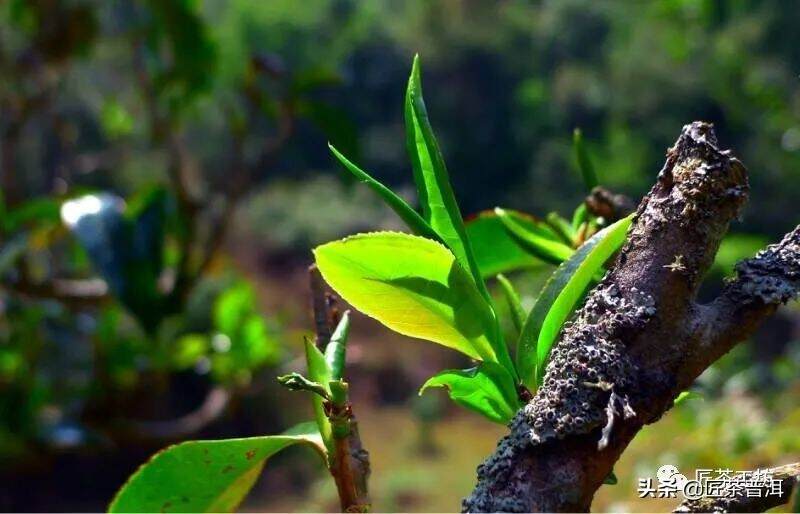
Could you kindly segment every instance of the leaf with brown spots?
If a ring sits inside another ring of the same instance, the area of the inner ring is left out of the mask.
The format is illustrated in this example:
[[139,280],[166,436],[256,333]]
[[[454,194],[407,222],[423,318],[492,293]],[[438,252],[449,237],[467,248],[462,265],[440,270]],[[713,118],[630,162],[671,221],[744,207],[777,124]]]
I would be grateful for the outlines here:
[[211,441],[191,441],[169,447],[155,455],[135,472],[117,493],[109,508],[109,512],[231,512],[238,506],[250,490],[260,474],[267,459],[282,449],[295,444],[310,445],[327,462],[326,451],[315,423],[310,422],[298,425],[281,435]]

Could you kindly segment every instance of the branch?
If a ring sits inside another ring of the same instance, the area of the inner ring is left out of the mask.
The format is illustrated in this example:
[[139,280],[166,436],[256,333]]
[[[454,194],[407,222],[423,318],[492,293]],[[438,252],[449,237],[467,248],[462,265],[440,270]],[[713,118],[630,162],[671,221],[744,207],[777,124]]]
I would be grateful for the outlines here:
[[[782,243],[739,267],[740,275],[711,306],[699,306],[695,300],[701,278],[710,266],[722,238],[746,200],[749,187],[745,167],[727,151],[720,151],[711,125],[699,121],[685,126],[675,145],[667,153],[666,162],[653,188],[640,204],[628,238],[611,271],[591,293],[571,324],[567,325],[552,353],[541,388],[510,424],[511,433],[499,442],[496,452],[478,468],[478,485],[463,504],[464,511],[588,511],[595,493],[636,433],[646,424],[655,422],[672,406],[674,398],[706,368],[739,341],[747,337],[779,304],[798,294],[800,261],[796,231]],[[713,321],[724,317],[731,321],[716,328]],[[747,299],[746,306],[732,306]]]
[[[336,484],[342,512],[365,512],[369,510],[368,479],[370,472],[369,453],[364,449],[359,433],[358,424],[348,397],[348,383],[340,381],[339,394],[326,401],[325,406],[326,415],[331,424],[335,448],[329,460],[329,470]],[[312,297],[313,320],[316,334],[315,344],[322,353],[330,342],[332,334],[339,320],[338,311],[333,307],[334,297],[326,291],[322,277],[315,264],[308,267]],[[332,392],[334,382],[330,382]]]
[[779,481],[780,485],[779,494],[774,494],[772,488],[767,484],[759,488],[757,494],[749,494],[733,483],[728,482],[728,487],[715,496],[683,501],[673,512],[679,513],[722,512],[763,512],[774,507],[788,503],[800,479],[800,462],[765,470],[765,476],[771,479]]

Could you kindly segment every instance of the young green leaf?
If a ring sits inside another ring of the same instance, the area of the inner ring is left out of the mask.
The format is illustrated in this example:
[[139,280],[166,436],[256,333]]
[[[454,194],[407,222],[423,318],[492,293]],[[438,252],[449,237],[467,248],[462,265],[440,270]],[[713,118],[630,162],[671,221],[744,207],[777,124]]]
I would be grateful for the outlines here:
[[573,147],[577,164],[582,178],[587,191],[590,191],[599,184],[596,172],[587,151],[583,138],[582,131],[577,127],[573,133]]
[[314,423],[302,423],[281,435],[210,441],[191,441],[168,447],[155,455],[135,472],[116,494],[109,507],[109,512],[231,512],[239,505],[257,480],[267,459],[288,446],[302,444],[311,447],[325,460],[326,452]]
[[554,272],[545,285],[525,323],[518,343],[516,357],[519,374],[524,384],[532,390],[540,384],[550,351],[564,323],[572,312],[596,274],[610,256],[622,246],[633,217],[630,215],[594,235]]
[[445,247],[431,240],[402,233],[379,232],[357,235],[317,247],[314,251],[318,268],[328,284],[350,304],[394,330],[402,334],[431,341],[459,351],[476,360],[497,361],[500,341],[494,340],[494,324],[493,313],[478,291],[473,279]]
[[548,224],[558,236],[565,245],[573,246],[575,242],[575,235],[570,221],[567,220],[555,212],[549,212],[545,219]]
[[343,375],[345,363],[347,339],[349,335],[350,323],[350,311],[346,310],[343,314],[333,333],[329,342],[325,349],[324,355],[333,380],[340,380]]
[[322,384],[309,380],[299,373],[295,372],[277,377],[277,381],[282,385],[293,391],[305,391],[319,396],[322,398],[327,399],[331,396],[327,388]]
[[334,156],[339,160],[346,170],[350,172],[356,179],[368,186],[381,197],[388,206],[404,221],[411,231],[418,235],[436,240],[441,240],[439,236],[422,216],[402,199],[387,187],[375,179],[350,161],[333,146],[329,143],[329,147]]
[[[326,394],[330,395],[329,383],[332,379],[332,374],[324,356],[312,341],[304,337],[305,350],[308,379],[323,386]],[[329,453],[333,454],[334,446],[331,425],[325,412],[323,398],[316,394],[311,397],[315,418],[321,438]]]
[[[505,228],[499,216],[493,211],[482,211],[466,222],[466,232],[471,244],[477,264],[484,279],[495,276],[500,273],[523,269],[528,269],[546,266],[546,261],[534,255],[518,242]],[[505,210],[513,219],[530,231],[541,233],[545,237],[557,241],[557,237],[543,221],[523,213],[510,210]]]
[[703,400],[703,395],[695,391],[683,391],[674,399],[674,405],[676,406],[688,400]]
[[560,264],[571,256],[574,250],[569,246],[558,240],[552,239],[541,232],[532,230],[528,227],[523,226],[519,221],[511,216],[507,210],[498,207],[494,210],[496,214],[509,234],[522,246],[533,255],[543,260],[552,264]]
[[518,333],[521,331],[526,316],[518,294],[514,288],[512,283],[502,274],[498,274],[496,277],[503,293],[511,314],[512,321]]
[[573,214],[571,225],[573,232],[577,232],[582,224],[590,219],[590,214],[584,202],[581,202],[575,210]]
[[448,173],[442,155],[430,124],[422,93],[419,57],[415,56],[407,88],[405,107],[406,142],[411,161],[424,218],[441,238],[464,268],[472,275],[479,290],[487,302],[491,301],[481,276],[466,235],[463,220],[450,184]]
[[431,387],[445,387],[451,399],[461,406],[476,412],[497,423],[507,424],[521,406],[516,390],[513,378],[506,369],[499,365],[489,362],[485,362],[477,367],[465,370],[446,370],[430,378],[419,390],[420,395],[427,389]]

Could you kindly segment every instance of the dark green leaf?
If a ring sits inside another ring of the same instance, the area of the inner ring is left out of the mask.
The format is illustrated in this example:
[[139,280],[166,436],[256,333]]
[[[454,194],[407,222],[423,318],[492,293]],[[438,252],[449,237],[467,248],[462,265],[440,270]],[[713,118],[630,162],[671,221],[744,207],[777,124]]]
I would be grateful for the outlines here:
[[419,57],[415,56],[407,88],[405,108],[406,138],[407,148],[411,159],[420,202],[425,219],[453,253],[464,268],[470,272],[487,303],[491,301],[473,254],[464,226],[463,220],[451,186],[448,173],[442,155],[430,124],[422,93]]
[[474,411],[497,423],[507,424],[521,406],[517,395],[513,377],[502,366],[489,362],[484,362],[480,366],[465,370],[446,370],[430,378],[421,388],[419,394],[431,387],[445,387],[448,391],[450,398],[458,404],[466,408]]
[[546,217],[546,221],[548,224],[558,236],[562,242],[568,246],[573,246],[575,242],[575,235],[570,222],[555,212],[550,212]]
[[[521,224],[518,220],[511,216],[508,211],[501,208],[496,208],[495,212],[510,236],[529,252],[536,257],[552,264],[560,264],[571,256],[574,250],[559,240],[553,239],[548,235],[538,230],[534,230]],[[554,233],[551,229],[549,233]]]
[[281,435],[210,441],[191,441],[168,447],[155,455],[132,475],[115,496],[109,507],[109,512],[230,512],[236,509],[255,483],[260,474],[267,459],[290,445],[303,444],[311,447],[325,460],[326,452],[314,423],[303,423]]
[[496,277],[503,293],[511,314],[512,321],[518,333],[521,331],[526,317],[524,310],[521,304],[520,298],[513,285],[504,275],[498,274]]
[[333,154],[356,179],[365,184],[378,194],[395,213],[404,221],[411,231],[418,235],[435,240],[441,240],[439,236],[422,216],[410,206],[401,198],[385,186],[351,162],[334,147],[329,144],[329,148]]
[[[506,230],[503,223],[494,211],[482,211],[466,223],[466,231],[481,273],[484,278],[492,277],[500,273],[523,269],[536,268],[546,266],[548,262],[534,255]],[[540,220],[516,211],[505,210],[511,217],[530,231],[540,232],[543,237],[555,240],[558,238],[547,225]]]
[[613,470],[612,470],[606,478],[605,478],[603,483],[606,485],[617,485],[618,481],[618,480]]
[[633,216],[631,215],[615,223],[596,234],[575,252],[575,254],[559,266],[547,282],[527,318],[518,343],[516,357],[519,374],[525,385],[532,390],[540,384],[550,351],[564,323],[572,312],[597,273],[605,263],[623,244]]
[[596,172],[587,151],[581,130],[576,128],[573,134],[573,146],[576,162],[580,173],[587,191],[590,191],[599,184]]

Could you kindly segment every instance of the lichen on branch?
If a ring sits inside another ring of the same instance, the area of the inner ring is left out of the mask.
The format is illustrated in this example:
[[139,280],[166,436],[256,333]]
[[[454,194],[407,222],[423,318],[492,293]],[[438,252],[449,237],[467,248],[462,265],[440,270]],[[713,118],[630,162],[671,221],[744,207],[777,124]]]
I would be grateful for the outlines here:
[[[739,276],[710,307],[696,304],[697,290],[730,224],[746,201],[749,188],[745,167],[728,151],[720,150],[711,124],[696,122],[685,126],[675,145],[670,148],[655,185],[639,206],[626,243],[610,272],[590,294],[572,322],[566,325],[554,350],[540,390],[510,423],[511,433],[500,441],[496,451],[478,469],[478,485],[463,504],[464,511],[588,511],[593,496],[635,434],[643,425],[657,421],[672,405],[675,397],[715,360],[751,333],[776,305],[797,295],[800,248],[796,235],[739,266]],[[721,320],[723,313],[746,324],[737,331],[714,328],[708,322]]]

